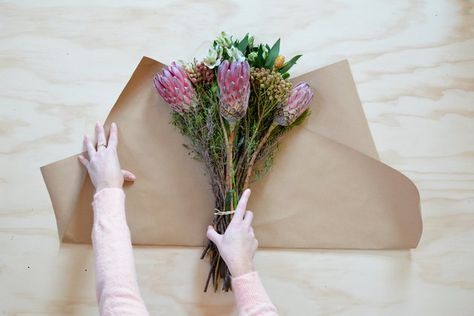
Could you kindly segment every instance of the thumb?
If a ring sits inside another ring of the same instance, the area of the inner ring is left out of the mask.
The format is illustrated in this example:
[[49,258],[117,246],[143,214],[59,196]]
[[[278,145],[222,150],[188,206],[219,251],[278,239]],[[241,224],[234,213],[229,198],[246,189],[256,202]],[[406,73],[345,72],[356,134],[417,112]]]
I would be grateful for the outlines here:
[[134,181],[136,180],[136,176],[131,172],[127,170],[122,169],[121,171],[123,175],[125,181]]
[[222,237],[223,236],[216,232],[216,231],[213,227],[209,225],[208,227],[207,234],[208,239],[212,241],[213,242],[217,245],[219,244]]

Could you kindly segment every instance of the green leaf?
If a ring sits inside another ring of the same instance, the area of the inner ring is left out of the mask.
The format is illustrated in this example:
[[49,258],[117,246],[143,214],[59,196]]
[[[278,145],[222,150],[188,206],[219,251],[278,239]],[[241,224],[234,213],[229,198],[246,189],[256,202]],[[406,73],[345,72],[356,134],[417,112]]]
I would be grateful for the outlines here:
[[271,69],[272,68],[279,53],[280,49],[280,39],[278,39],[270,50],[267,58],[265,64],[265,68]]
[[282,78],[285,79],[289,78],[290,76],[291,75],[287,72],[283,74],[282,73]]
[[211,92],[215,94],[218,92],[218,86],[214,83],[211,87]]
[[260,44],[258,49],[257,58],[257,63],[256,61],[257,67],[259,67],[263,66],[263,48],[262,44]]
[[282,75],[283,74],[289,71],[289,70],[296,62],[302,55],[296,55],[286,63],[284,65],[279,71]]
[[243,39],[240,42],[237,46],[238,49],[244,54],[245,54],[248,44],[249,33],[247,33]]

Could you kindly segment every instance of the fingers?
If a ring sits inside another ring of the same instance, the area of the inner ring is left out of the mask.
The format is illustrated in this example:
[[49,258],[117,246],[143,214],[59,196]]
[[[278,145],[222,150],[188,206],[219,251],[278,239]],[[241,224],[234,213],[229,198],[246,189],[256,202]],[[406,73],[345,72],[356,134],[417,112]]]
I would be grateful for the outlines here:
[[251,193],[250,189],[246,189],[243,193],[236,208],[235,213],[232,220],[234,220],[234,219],[238,221],[243,220],[245,214],[247,203],[249,199]]
[[134,181],[136,180],[136,176],[131,172],[127,170],[122,169],[121,171],[123,175],[125,181]]
[[99,123],[96,123],[95,131],[96,129],[97,147],[97,151],[105,146],[99,146],[102,145],[107,145],[106,137],[105,136],[105,132],[103,126],[98,122]]
[[84,148],[87,152],[90,160],[92,157],[96,152],[96,151],[89,137],[87,135],[85,136],[84,137]]
[[218,233],[217,233],[213,227],[209,225],[208,227],[207,234],[208,239],[212,241],[214,244],[219,245],[222,237],[223,236]]
[[88,166],[89,161],[82,155],[79,155],[78,157],[80,162],[87,168]]
[[246,210],[248,211],[245,212],[245,218],[244,216],[243,223],[246,225],[251,226],[251,225],[253,218],[253,213],[254,212]]
[[117,147],[118,139],[118,133],[117,126],[115,122],[114,122],[111,124],[110,131],[108,145],[108,147],[116,148]]

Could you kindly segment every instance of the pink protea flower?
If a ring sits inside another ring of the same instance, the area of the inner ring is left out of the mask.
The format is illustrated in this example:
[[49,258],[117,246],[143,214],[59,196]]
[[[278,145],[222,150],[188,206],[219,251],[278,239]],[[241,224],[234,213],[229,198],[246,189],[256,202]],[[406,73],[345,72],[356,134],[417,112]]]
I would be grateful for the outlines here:
[[220,90],[220,112],[223,117],[230,122],[234,122],[243,117],[247,110],[250,92],[250,67],[247,61],[238,61],[230,62],[226,60],[219,65],[218,72],[218,83]]
[[196,106],[196,94],[191,82],[188,77],[184,69],[179,65],[174,62],[165,68],[161,74],[156,74],[154,78],[154,85],[161,96],[170,106],[173,110],[179,113],[185,113],[190,112],[191,109]]
[[301,82],[292,89],[288,98],[286,102],[278,107],[275,119],[276,124],[283,126],[288,126],[292,124],[301,114],[307,110],[314,95],[309,84],[305,82]]

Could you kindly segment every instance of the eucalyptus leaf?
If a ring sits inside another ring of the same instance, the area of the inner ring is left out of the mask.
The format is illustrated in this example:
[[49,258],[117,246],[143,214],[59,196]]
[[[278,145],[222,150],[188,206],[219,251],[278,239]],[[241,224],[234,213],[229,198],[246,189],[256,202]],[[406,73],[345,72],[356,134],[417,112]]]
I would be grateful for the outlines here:
[[257,58],[257,63],[256,61],[257,67],[259,67],[263,66],[263,48],[262,44],[260,44],[258,49]]
[[280,49],[280,39],[278,39],[270,50],[264,66],[266,66],[264,67],[270,69],[272,68],[279,53]]
[[243,39],[240,42],[237,46],[238,50],[239,49],[244,55],[248,46],[249,33],[247,33]]
[[278,71],[283,74],[289,71],[289,70],[296,62],[302,55],[297,55],[292,58],[286,63],[285,62],[284,66]]

